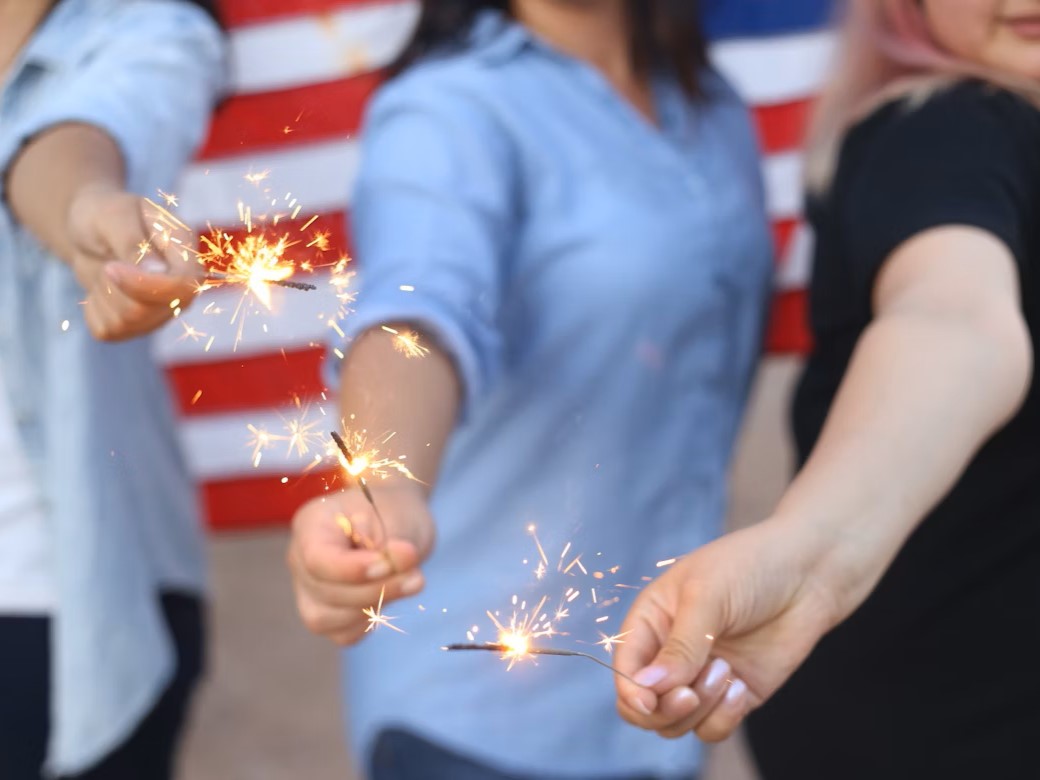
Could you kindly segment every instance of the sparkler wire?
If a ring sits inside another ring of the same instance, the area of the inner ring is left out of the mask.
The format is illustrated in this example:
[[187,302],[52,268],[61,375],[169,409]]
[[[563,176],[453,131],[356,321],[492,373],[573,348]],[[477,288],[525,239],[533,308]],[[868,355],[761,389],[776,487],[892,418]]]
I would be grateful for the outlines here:
[[[398,573],[396,565],[392,559],[386,546],[389,540],[386,523],[381,514],[365,479],[361,474],[353,476],[364,497],[370,506],[379,524],[383,542],[383,553],[384,557],[394,573]],[[354,463],[354,458],[344,439],[335,431],[331,431],[330,435],[337,447],[349,463]]]
[[[271,284],[286,288],[304,291],[314,291],[318,289],[316,285],[309,283],[287,280],[265,280],[265,284]],[[226,272],[213,271],[207,272],[206,281],[224,282],[229,280],[230,276]]]
[[[549,648],[530,647],[525,650],[524,654],[544,656],[576,657],[590,660],[617,675],[640,687],[644,687],[633,678],[593,655],[578,651]],[[453,644],[445,646],[441,649],[449,652],[460,651],[479,651],[505,653],[510,652],[510,648],[504,644],[488,643],[486,644]]]

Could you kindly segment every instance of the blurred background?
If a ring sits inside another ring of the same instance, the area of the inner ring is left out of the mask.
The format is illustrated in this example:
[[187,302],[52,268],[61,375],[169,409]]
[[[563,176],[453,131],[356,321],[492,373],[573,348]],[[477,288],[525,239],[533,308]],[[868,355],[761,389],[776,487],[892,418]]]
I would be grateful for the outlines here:
[[[212,540],[212,635],[209,679],[199,699],[182,770],[185,780],[257,780],[305,777],[314,780],[353,777],[343,736],[338,659],[333,647],[307,634],[297,620],[284,561],[287,522],[298,505],[325,488],[329,474],[300,443],[300,431],[323,431],[322,343],[340,303],[331,285],[305,295],[274,289],[272,304],[279,326],[268,328],[264,316],[234,317],[238,293],[217,289],[163,333],[158,349],[176,391],[191,468],[200,483]],[[233,72],[230,95],[218,113],[204,148],[178,188],[180,218],[196,229],[244,232],[241,202],[261,213],[273,206],[286,214],[282,225],[295,239],[294,256],[326,269],[349,254],[349,195],[357,161],[357,134],[367,99],[380,82],[380,71],[406,41],[416,17],[416,6],[407,0],[224,0],[219,5],[229,33]],[[801,139],[811,101],[821,82],[833,42],[827,29],[831,0],[708,0],[702,3],[716,64],[753,107],[763,150],[763,172],[777,247],[777,288],[767,347],[737,457],[730,522],[735,527],[762,519],[770,510],[791,470],[785,423],[790,388],[807,345],[803,311],[809,240],[800,224]],[[752,780],[738,739],[715,751],[710,780]]]

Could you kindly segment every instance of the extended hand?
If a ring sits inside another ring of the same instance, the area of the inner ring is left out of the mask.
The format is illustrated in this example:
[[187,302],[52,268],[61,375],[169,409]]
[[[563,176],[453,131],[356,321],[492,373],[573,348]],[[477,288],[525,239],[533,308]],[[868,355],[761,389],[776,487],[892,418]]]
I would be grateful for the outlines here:
[[[368,621],[362,610],[376,605],[382,593],[385,603],[417,594],[425,584],[419,566],[432,550],[435,533],[424,492],[418,484],[396,483],[392,485],[370,485],[372,492],[387,527],[388,538],[384,548],[372,510],[359,490],[353,489],[312,500],[296,512],[288,555],[288,563],[294,582],[298,611],[308,629],[341,645],[352,645],[364,636]],[[360,539],[373,540],[378,548],[367,549],[359,543]],[[351,528],[356,532],[354,540],[348,533]]]
[[771,521],[731,534],[688,554],[640,594],[621,629],[630,633],[615,655],[617,668],[645,685],[645,689],[617,676],[618,710],[628,722],[671,738],[694,731],[704,741],[718,741],[730,736],[749,712],[771,696],[807,656],[821,636],[836,623],[841,614],[830,590],[814,574],[811,562],[795,536],[786,534],[779,524]]
[[153,227],[161,213],[157,208],[141,197],[112,189],[88,189],[75,196],[69,210],[69,228],[74,254],[70,259],[72,269],[86,293],[85,318],[92,335],[101,340],[123,340],[151,332],[173,317],[175,308],[187,308],[196,295],[203,270],[192,254],[194,236],[188,231],[176,228],[163,239]]

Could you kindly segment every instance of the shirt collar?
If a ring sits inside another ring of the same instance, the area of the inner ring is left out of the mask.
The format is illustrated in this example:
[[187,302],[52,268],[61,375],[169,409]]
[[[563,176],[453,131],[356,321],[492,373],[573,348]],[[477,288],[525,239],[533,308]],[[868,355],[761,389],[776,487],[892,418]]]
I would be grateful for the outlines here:
[[470,46],[486,61],[493,64],[500,64],[511,60],[524,50],[535,43],[533,37],[524,26],[514,21],[501,12],[488,9],[478,14],[470,30],[468,38]]

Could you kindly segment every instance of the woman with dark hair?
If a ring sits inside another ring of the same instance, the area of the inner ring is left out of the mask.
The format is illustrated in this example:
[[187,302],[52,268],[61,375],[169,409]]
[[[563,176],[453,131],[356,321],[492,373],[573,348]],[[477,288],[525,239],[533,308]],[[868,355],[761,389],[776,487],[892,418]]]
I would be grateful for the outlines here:
[[45,776],[89,780],[162,780],[171,776],[174,751],[201,665],[204,570],[202,539],[194,491],[178,447],[169,395],[146,335],[173,317],[171,301],[189,304],[198,285],[193,273],[199,266],[149,240],[155,216],[142,196],[169,188],[201,139],[223,77],[223,37],[212,16],[192,3],[163,0],[0,0],[0,503],[0,776],[5,780],[37,780]]
[[[343,320],[330,368],[341,386],[341,412],[349,427],[377,437],[396,431],[390,446],[420,481],[390,479],[372,486],[389,530],[386,559],[376,551],[351,548],[337,520],[371,528],[372,516],[357,490],[331,494],[298,511],[290,554],[301,614],[309,628],[344,645],[359,644],[368,624],[362,610],[423,592],[422,605],[396,612],[409,635],[369,639],[349,652],[349,707],[357,746],[373,780],[500,778],[689,778],[699,769],[700,749],[693,740],[668,745],[628,727],[614,713],[610,680],[593,664],[548,664],[505,672],[493,658],[458,658],[439,649],[486,624],[486,610],[500,609],[500,621],[549,594],[552,614],[570,585],[562,642],[595,641],[611,627],[633,584],[681,546],[703,544],[721,531],[728,460],[759,346],[770,273],[770,250],[755,141],[746,110],[707,63],[693,2],[517,0],[509,2],[424,2],[417,33],[369,111],[351,220],[362,281],[355,312]],[[538,582],[530,574],[539,562],[525,530],[534,523],[545,551],[586,548],[587,581],[542,565]],[[407,360],[384,328],[414,330],[431,353],[421,360]],[[691,702],[679,696],[668,704],[681,714]]]

